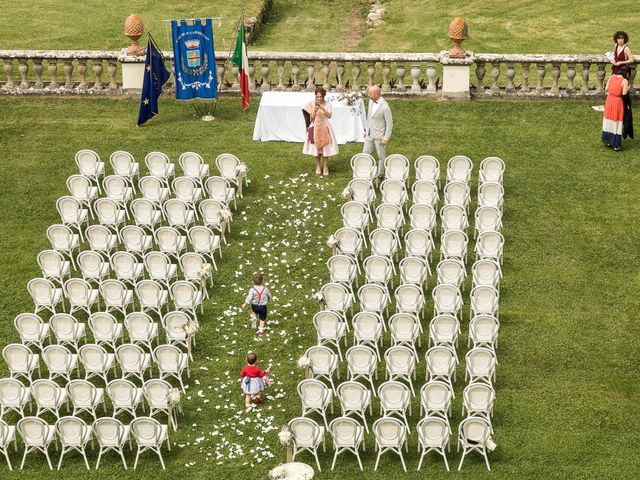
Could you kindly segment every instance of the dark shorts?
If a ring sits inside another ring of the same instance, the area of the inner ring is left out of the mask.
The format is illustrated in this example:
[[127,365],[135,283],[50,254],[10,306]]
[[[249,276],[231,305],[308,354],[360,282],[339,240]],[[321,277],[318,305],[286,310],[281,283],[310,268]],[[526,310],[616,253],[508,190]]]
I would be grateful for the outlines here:
[[267,305],[260,305],[252,304],[251,307],[252,311],[257,315],[259,319],[263,321],[266,320],[267,314]]

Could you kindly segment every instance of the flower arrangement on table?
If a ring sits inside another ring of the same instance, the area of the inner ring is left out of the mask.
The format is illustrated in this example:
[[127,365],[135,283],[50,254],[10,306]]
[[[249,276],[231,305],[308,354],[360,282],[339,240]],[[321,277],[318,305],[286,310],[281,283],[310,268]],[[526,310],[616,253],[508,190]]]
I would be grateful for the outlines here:
[[343,104],[348,106],[353,114],[356,114],[358,111],[356,107],[360,101],[364,99],[364,94],[360,91],[344,91],[339,94],[338,100]]

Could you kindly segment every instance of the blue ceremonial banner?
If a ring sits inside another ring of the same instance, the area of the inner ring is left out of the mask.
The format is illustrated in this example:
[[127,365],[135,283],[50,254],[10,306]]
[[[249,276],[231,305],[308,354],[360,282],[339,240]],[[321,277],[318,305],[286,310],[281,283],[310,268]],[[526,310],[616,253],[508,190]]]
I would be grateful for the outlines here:
[[168,80],[170,76],[170,72],[165,68],[163,56],[155,44],[150,34],[149,35],[146,54],[145,65],[138,120],[138,126],[143,124],[158,113],[158,98],[162,92],[162,87]]
[[174,75],[176,86],[176,100],[209,99],[217,98],[217,78],[214,49],[213,27],[212,19],[197,19],[193,20],[172,20],[172,32],[175,70]]

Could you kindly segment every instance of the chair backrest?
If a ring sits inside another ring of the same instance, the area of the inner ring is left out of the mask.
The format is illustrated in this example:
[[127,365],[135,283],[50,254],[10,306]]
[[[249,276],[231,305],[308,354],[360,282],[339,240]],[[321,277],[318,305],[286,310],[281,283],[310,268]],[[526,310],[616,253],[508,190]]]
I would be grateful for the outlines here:
[[222,211],[227,210],[225,206],[220,202],[216,200],[210,199],[206,199],[201,202],[198,207],[205,225],[216,225],[220,223],[222,219]]
[[194,226],[189,229],[188,233],[188,237],[195,251],[200,251],[210,253],[214,244],[214,239],[215,235],[209,228],[202,226]]
[[[136,267],[138,266],[138,262],[135,256],[131,253],[127,251],[119,251],[112,254],[110,258],[110,263],[118,278],[133,279],[136,275]],[[137,237],[137,232],[132,234],[130,238],[127,234],[128,239]]]
[[27,288],[36,305],[50,305],[53,301],[55,286],[51,281],[41,278],[31,279],[27,285]]
[[297,390],[304,407],[318,408],[324,406],[330,390],[325,384],[318,380],[314,379],[305,379],[298,383]]
[[49,345],[43,349],[42,354],[43,359],[50,372],[63,373],[68,373],[73,365],[72,362],[73,355],[66,347],[59,345]]
[[211,176],[206,180],[205,185],[205,189],[209,196],[209,198],[223,202],[226,202],[227,198],[227,194],[231,187],[230,183],[228,179],[222,176]]
[[143,386],[143,394],[148,404],[153,408],[159,408],[166,409],[168,405],[168,398],[170,393],[173,388],[167,381],[160,379],[150,379],[145,382]]
[[447,313],[456,314],[461,305],[461,295],[460,290],[456,285],[442,284],[438,284],[432,291],[432,296],[436,312],[441,313]]
[[117,327],[118,323],[115,317],[111,313],[103,312],[95,312],[89,316],[88,322],[91,330],[96,340],[106,338],[111,338]]
[[144,351],[138,345],[132,344],[123,344],[118,346],[115,352],[116,357],[122,369],[128,371],[138,371],[143,367]]
[[394,203],[402,206],[407,199],[407,188],[403,180],[392,178],[383,181],[380,186],[380,189],[382,197],[382,201],[386,203]]
[[423,284],[426,281],[428,273],[428,263],[421,257],[413,256],[409,256],[402,259],[399,264],[399,269],[401,277],[401,281],[404,283],[411,283],[419,285]]
[[347,288],[341,284],[337,283],[327,283],[320,289],[325,302],[326,308],[330,310],[342,311],[346,308],[349,294]]
[[353,174],[353,178],[362,178],[371,180],[377,172],[376,161],[372,155],[365,153],[358,153],[351,158],[350,163]]
[[481,285],[473,288],[470,295],[472,307],[475,312],[479,314],[494,314],[499,301],[499,292],[492,286]]
[[451,181],[445,185],[444,194],[445,204],[449,204],[458,205],[466,208],[470,201],[470,188],[468,184],[463,182],[457,181]]
[[63,287],[66,297],[72,305],[88,305],[92,289],[90,284],[86,280],[79,278],[70,278],[64,283]]
[[338,314],[329,310],[323,310],[316,313],[313,318],[313,324],[320,338],[327,338],[334,339],[339,337],[341,320]]
[[307,447],[312,448],[316,446],[321,432],[321,428],[314,420],[304,417],[298,417],[290,420],[288,424],[291,431],[294,444],[298,447]]
[[113,237],[113,233],[105,226],[96,224],[88,227],[85,231],[91,250],[96,251],[109,251],[113,246],[111,240]]
[[88,427],[85,421],[78,417],[72,416],[66,416],[58,419],[55,425],[56,437],[61,441],[62,445],[80,447],[84,446],[90,439]]
[[[155,230],[154,235],[155,240],[161,252],[166,252],[173,253],[177,252],[180,246],[182,236],[176,228],[164,226]],[[158,261],[158,259],[154,257],[154,261]]]
[[366,179],[362,178],[353,178],[348,184],[347,188],[351,191],[352,195],[352,200],[363,203],[367,205],[371,203],[375,200],[376,196],[375,189],[371,180]]
[[382,417],[375,421],[372,428],[376,442],[379,447],[389,447],[400,448],[402,445],[406,436],[406,426],[398,419],[391,417]]
[[358,291],[358,297],[362,311],[369,311],[380,312],[387,306],[388,302],[387,292],[380,284],[366,284],[361,286]]
[[497,260],[502,256],[504,244],[504,238],[500,232],[489,231],[488,232],[484,232],[479,235],[476,241],[476,251],[479,258],[487,258]]
[[196,299],[198,292],[198,288],[192,283],[188,281],[174,281],[169,288],[169,292],[177,308],[194,308]]
[[145,157],[145,163],[147,167],[150,174],[157,177],[164,178],[168,176],[171,163],[167,155],[161,152],[149,152]]
[[349,348],[346,353],[347,364],[351,370],[366,373],[372,371],[377,363],[377,359],[376,352],[371,348],[365,345],[357,345]]
[[501,278],[501,267],[495,260],[489,259],[480,259],[475,262],[472,267],[472,277],[474,286],[485,285],[489,285],[495,287],[497,286]]
[[152,318],[147,314],[143,312],[133,312],[126,315],[124,320],[124,324],[131,339],[135,341],[140,340],[148,340],[155,324]]
[[111,225],[117,223],[118,219],[118,215],[121,210],[117,202],[109,198],[100,198],[95,201],[93,205],[100,223],[104,225]]
[[361,439],[360,433],[363,427],[358,422],[352,418],[343,416],[333,419],[329,425],[329,429],[333,442],[336,447],[356,447]]
[[97,388],[89,381],[81,379],[74,379],[67,383],[66,388],[67,393],[74,406],[82,408],[92,408],[96,406],[96,401],[98,394]]
[[504,190],[501,184],[493,182],[488,182],[480,184],[478,192],[478,206],[492,206],[497,208],[501,208],[504,200]]
[[405,234],[405,247],[407,256],[411,256],[428,257],[433,248],[433,240],[429,231],[421,229],[412,229]]
[[363,266],[367,281],[371,283],[382,283],[386,284],[389,281],[392,274],[392,263],[389,257],[378,255],[372,255],[364,259]]
[[3,357],[10,370],[13,372],[25,372],[29,370],[30,360],[33,355],[27,347],[21,344],[7,344],[3,350]]
[[447,169],[447,181],[460,181],[466,183],[469,181],[473,167],[473,163],[468,157],[461,155],[453,156],[448,162]]
[[481,161],[479,169],[479,182],[489,182],[502,183],[505,166],[504,161],[498,157],[487,157]]
[[80,218],[80,211],[82,207],[79,201],[75,198],[71,196],[64,196],[59,198],[56,202],[56,207],[63,223],[67,224],[71,223],[72,224],[79,222]]
[[372,252],[375,255],[392,256],[398,247],[398,239],[396,233],[389,229],[383,228],[377,228],[371,232],[369,236]]
[[392,154],[387,156],[384,162],[385,170],[385,177],[388,179],[396,179],[405,182],[409,175],[410,162],[404,155],[398,154]]
[[439,262],[436,268],[438,283],[452,284],[453,285],[460,286],[463,281],[466,274],[465,267],[461,260],[454,258],[446,258]]
[[376,214],[377,224],[379,227],[388,228],[395,230],[401,227],[404,222],[404,215],[401,209],[397,204],[383,203],[376,208]]
[[178,161],[180,166],[185,176],[196,178],[201,178],[201,167],[204,163],[203,158],[198,154],[194,152],[185,152],[180,155]]
[[97,153],[92,150],[84,149],[77,152],[75,156],[75,161],[78,167],[79,171],[82,175],[90,176],[94,176],[98,174],[98,166],[100,162],[100,159]]
[[[53,249],[57,250],[66,251],[70,249],[72,245],[73,233],[69,227],[59,224],[49,226],[46,232],[47,237],[51,244]],[[91,227],[87,228],[87,235],[89,230]]]
[[163,289],[161,285],[154,280],[143,280],[136,285],[136,294],[142,306],[145,307],[158,308],[161,302]]
[[235,180],[237,177],[236,169],[240,164],[240,160],[234,155],[227,153],[223,153],[216,158],[216,165],[221,176],[225,178]]
[[417,180],[427,180],[435,182],[439,179],[440,173],[440,163],[436,157],[429,155],[422,155],[415,160],[414,164]]
[[492,386],[485,383],[475,382],[467,385],[463,392],[463,401],[465,408],[469,411],[486,413],[490,413],[492,408],[495,397],[495,392]]
[[88,178],[83,175],[72,175],[67,178],[66,184],[69,191],[71,195],[75,198],[80,201],[88,201],[91,197],[90,191],[91,187],[91,182]]
[[362,339],[375,340],[382,334],[383,326],[383,320],[381,315],[376,312],[371,312],[364,311],[354,314],[352,321],[356,339]]
[[108,198],[110,198],[116,201],[124,201],[127,197],[127,189],[130,188],[127,180],[123,177],[119,175],[108,175],[103,180],[103,187]]
[[422,444],[428,447],[439,447],[441,448],[445,446],[450,436],[450,427],[444,419],[434,416],[428,416],[419,421],[416,428],[418,432],[419,439]]
[[497,318],[492,315],[484,314],[473,316],[469,324],[469,332],[471,337],[477,342],[487,343],[495,341],[498,335],[499,329],[499,322]]
[[76,330],[78,324],[77,320],[71,315],[66,313],[57,313],[50,318],[49,322],[51,329],[58,340],[69,339],[74,339]]
[[368,211],[366,205],[357,201],[348,201],[341,206],[341,213],[344,225],[349,227],[360,228],[368,222]]
[[345,381],[340,384],[337,389],[337,393],[341,404],[344,410],[363,410],[367,403],[370,398],[370,391],[361,383],[354,381]]
[[[131,202],[130,206],[133,217],[137,225],[152,225],[156,219],[155,216],[156,208],[152,200],[145,198],[137,198]],[[123,229],[127,227],[123,227]]]
[[[168,278],[170,267],[172,264],[166,253],[153,251],[146,254],[144,258],[144,265],[150,279],[155,280],[167,280]],[[160,235],[163,240],[169,236],[168,234],[167,237]]]
[[395,381],[386,381],[379,386],[378,391],[378,395],[382,408],[388,411],[390,410],[395,411],[401,411],[408,407],[409,400],[411,395],[410,392],[409,387],[402,383]]
[[49,425],[44,420],[38,417],[28,416],[19,420],[16,426],[17,430],[26,446],[45,446],[54,438],[47,435]]
[[480,374],[487,374],[492,373],[495,368],[496,362],[496,356],[493,350],[483,347],[475,347],[470,349],[465,356],[465,360],[468,372],[476,372]]
[[459,428],[459,438],[463,446],[471,446],[475,448],[479,448],[484,449],[486,443],[490,436],[491,431],[491,427],[486,419],[476,416],[469,416],[461,421]]
[[162,318],[162,323],[164,328],[171,337],[179,336],[181,338],[186,338],[186,335],[184,331],[184,326],[188,323],[193,321],[190,316],[186,313],[182,311],[172,311],[165,314]]
[[424,295],[421,288],[413,284],[404,284],[397,287],[395,291],[396,306],[399,310],[404,311],[416,312],[417,313],[421,311],[424,305],[425,301]]
[[409,210],[409,216],[411,227],[412,229],[421,228],[431,232],[435,228],[437,216],[434,208],[429,205],[412,205]]
[[450,405],[453,397],[453,393],[450,386],[445,382],[437,380],[430,380],[422,386],[420,393],[421,403],[426,410],[436,410],[446,412]]
[[475,222],[476,228],[479,232],[492,231],[500,231],[502,223],[502,216],[501,212],[498,208],[491,206],[484,206],[478,208],[475,213]]
[[114,379],[107,384],[106,389],[114,405],[123,406],[132,406],[135,400],[137,392],[137,388],[134,383],[126,379]]
[[438,188],[435,182],[427,180],[417,180],[412,187],[412,196],[414,205],[425,205],[435,207],[438,202],[439,198]]
[[444,342],[449,343],[453,342],[457,337],[460,330],[460,322],[455,316],[448,314],[442,314],[436,316],[430,321],[429,328],[431,339],[438,343]]
[[31,340],[40,340],[40,334],[44,326],[44,322],[38,315],[29,313],[24,313],[16,316],[14,320],[14,326],[18,332],[23,342]]
[[396,313],[389,318],[389,329],[392,334],[392,338],[399,340],[409,340],[413,341],[419,335],[420,329],[420,325],[418,317],[411,313]]
[[175,345],[166,344],[164,345],[160,345],[155,348],[152,353],[152,358],[162,372],[180,372],[182,353]]
[[123,176],[127,177],[132,175],[133,171],[133,165],[135,164],[135,160],[133,156],[128,152],[119,150],[121,151],[116,151],[111,154],[109,160],[113,170],[116,175]]
[[208,264],[205,259],[201,254],[193,252],[189,252],[182,255],[179,260],[180,267],[184,275],[187,280],[199,280],[201,270]]
[[175,198],[181,200],[185,202],[191,202],[195,201],[196,197],[196,193],[198,189],[198,185],[195,180],[191,177],[185,176],[177,177],[172,181],[171,186],[175,196]]
[[78,356],[85,369],[92,372],[101,372],[105,369],[107,356],[108,356],[107,351],[99,345],[93,344],[83,344],[78,351]]
[[[27,399],[28,391],[22,382],[13,378],[2,378],[0,381],[0,406],[5,407],[9,405],[21,405],[25,403]],[[0,446],[2,446],[2,438],[0,438]]]
[[444,258],[455,258],[461,260],[465,258],[468,246],[468,238],[464,231],[458,230],[448,230],[443,233],[441,237],[441,251]]
[[187,204],[183,200],[176,198],[170,198],[162,206],[163,211],[170,226],[182,226],[186,225],[189,208]]
[[457,359],[456,354],[452,347],[444,345],[437,345],[430,348],[425,354],[425,358],[428,372],[433,375],[447,375],[452,374],[456,364],[457,364]]
[[407,374],[412,373],[415,368],[415,363],[416,359],[414,353],[410,348],[403,346],[393,346],[386,350],[384,356],[387,369],[389,372],[401,374]]
[[331,372],[337,367],[338,355],[326,346],[315,346],[308,348],[305,354],[311,362],[311,371],[315,374],[323,374]]
[[90,250],[86,250],[78,253],[77,259],[79,267],[84,277],[93,279],[103,277],[103,266],[105,262],[104,258],[96,251]]
[[338,282],[352,282],[357,273],[357,262],[353,257],[345,255],[333,255],[327,262],[327,266],[329,270],[331,278]]
[[464,230],[468,224],[468,218],[465,209],[458,205],[449,204],[442,207],[440,211],[440,215],[442,223],[443,230]]
[[108,417],[102,417],[95,420],[92,426],[92,429],[98,442],[102,446],[121,446],[127,439],[126,430],[122,422],[116,418]]
[[[142,195],[142,199],[154,202],[160,202],[168,193],[168,189],[164,183],[157,177],[149,175],[143,177],[139,180],[138,185]],[[131,207],[133,210],[133,201]]]

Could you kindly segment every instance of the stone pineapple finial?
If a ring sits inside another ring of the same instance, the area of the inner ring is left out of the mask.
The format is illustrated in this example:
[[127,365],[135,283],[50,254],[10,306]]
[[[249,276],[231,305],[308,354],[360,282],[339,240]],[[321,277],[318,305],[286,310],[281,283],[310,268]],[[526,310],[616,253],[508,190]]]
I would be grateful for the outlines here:
[[448,37],[455,43],[454,47],[450,49],[448,53],[450,57],[465,57],[465,50],[461,46],[462,41],[468,38],[467,24],[462,17],[456,17],[450,22],[448,33]]
[[127,49],[127,54],[134,56],[141,56],[145,55],[145,50],[137,43],[144,33],[144,27],[140,15],[136,14],[131,14],[126,19],[124,25],[124,34],[130,39],[132,43]]

